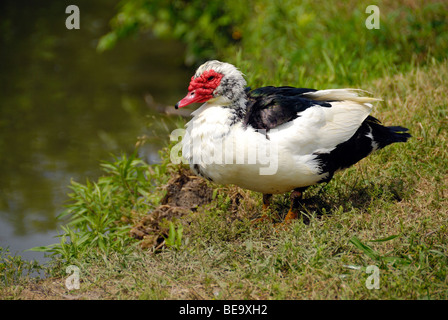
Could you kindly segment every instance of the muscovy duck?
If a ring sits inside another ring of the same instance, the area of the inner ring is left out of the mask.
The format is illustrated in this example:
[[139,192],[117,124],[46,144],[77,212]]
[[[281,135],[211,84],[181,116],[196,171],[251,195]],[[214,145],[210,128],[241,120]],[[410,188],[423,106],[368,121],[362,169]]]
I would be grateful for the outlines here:
[[358,89],[341,89],[319,90],[286,86],[278,87],[268,86],[252,90],[246,87],[246,82],[242,73],[234,65],[212,59],[199,67],[190,82],[187,95],[175,105],[176,109],[198,102],[203,104],[200,108],[192,112],[193,119],[186,124],[186,132],[182,140],[182,155],[189,163],[194,173],[218,184],[232,184],[263,194],[263,209],[269,206],[272,195],[291,191],[291,206],[284,220],[289,221],[298,217],[298,206],[304,190],[311,185],[330,181],[336,171],[349,167],[375,151],[395,142],[406,142],[411,135],[407,133],[408,129],[400,126],[382,126],[379,120],[369,115],[372,109],[372,102],[379,100],[361,95],[366,92]]

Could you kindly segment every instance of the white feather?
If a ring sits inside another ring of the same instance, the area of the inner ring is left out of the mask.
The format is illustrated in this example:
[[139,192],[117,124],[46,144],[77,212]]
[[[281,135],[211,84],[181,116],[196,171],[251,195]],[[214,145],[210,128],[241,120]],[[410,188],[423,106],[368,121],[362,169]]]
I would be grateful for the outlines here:
[[308,92],[303,94],[310,99],[321,101],[330,101],[332,100],[337,101],[341,101],[348,100],[359,103],[365,103],[377,101],[380,101],[381,99],[363,96],[360,96],[360,94],[372,94],[362,89],[345,88],[347,89],[334,89],[320,90],[313,92]]

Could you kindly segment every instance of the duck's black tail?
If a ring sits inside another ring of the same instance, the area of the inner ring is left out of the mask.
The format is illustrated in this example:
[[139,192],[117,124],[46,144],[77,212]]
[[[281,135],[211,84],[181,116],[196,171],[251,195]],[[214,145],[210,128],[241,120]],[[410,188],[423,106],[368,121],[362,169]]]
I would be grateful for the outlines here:
[[391,126],[387,127],[382,125],[379,120],[369,115],[357,131],[349,140],[338,145],[330,153],[315,153],[316,157],[320,164],[320,174],[328,173],[327,177],[320,182],[328,182],[332,177],[334,172],[341,169],[347,168],[364,158],[374,151],[396,142],[406,142],[411,136],[407,131],[409,129],[399,126]]

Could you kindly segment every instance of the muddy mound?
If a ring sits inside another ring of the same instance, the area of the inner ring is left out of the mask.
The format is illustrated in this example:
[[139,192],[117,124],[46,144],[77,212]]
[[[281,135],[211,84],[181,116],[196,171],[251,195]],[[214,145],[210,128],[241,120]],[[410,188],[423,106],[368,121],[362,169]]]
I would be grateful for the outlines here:
[[204,179],[194,176],[189,170],[181,169],[172,175],[172,177],[164,188],[168,191],[161,201],[161,205],[140,220],[130,231],[131,236],[137,239],[141,240],[141,247],[146,248],[154,248],[158,249],[164,246],[164,240],[168,235],[168,222],[183,218],[195,211],[200,206],[208,203],[212,201],[213,190]]

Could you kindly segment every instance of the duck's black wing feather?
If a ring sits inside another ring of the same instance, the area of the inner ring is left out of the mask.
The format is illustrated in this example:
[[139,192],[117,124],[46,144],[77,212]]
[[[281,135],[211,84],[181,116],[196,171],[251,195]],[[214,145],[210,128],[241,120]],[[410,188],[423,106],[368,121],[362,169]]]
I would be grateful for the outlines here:
[[298,117],[298,113],[305,110],[311,106],[320,105],[324,107],[331,107],[330,103],[322,101],[317,101],[304,97],[304,93],[317,91],[315,89],[290,87],[286,86],[280,87],[267,86],[246,92],[248,100],[243,121],[245,127],[250,126],[256,129],[262,129],[269,130],[288,122]]

